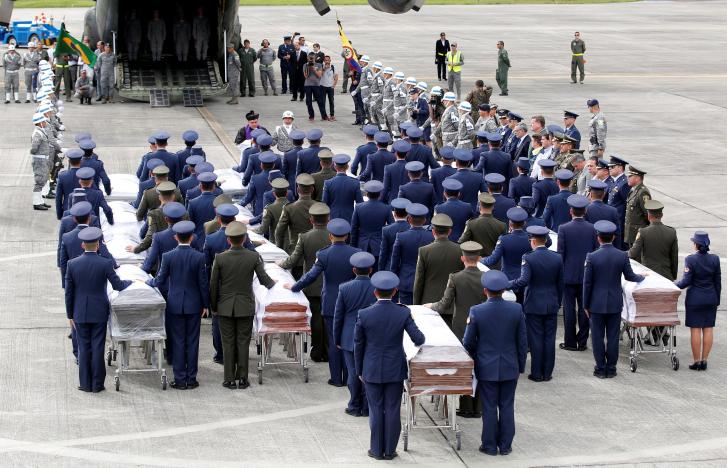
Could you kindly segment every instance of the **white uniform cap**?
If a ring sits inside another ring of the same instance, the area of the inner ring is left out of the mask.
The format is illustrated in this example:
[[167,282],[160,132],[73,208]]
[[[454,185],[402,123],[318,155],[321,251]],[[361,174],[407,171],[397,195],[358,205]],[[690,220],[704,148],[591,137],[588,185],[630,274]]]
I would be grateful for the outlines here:
[[60,107],[63,106],[64,102],[63,100],[59,99],[56,102],[56,106]]
[[14,51],[16,46],[14,44],[10,44],[8,47],[9,52],[10,51]]
[[364,55],[360,57],[359,60],[360,61],[370,62],[370,59],[368,55]]
[[377,61],[378,62],[374,62],[373,67],[374,68],[380,69],[384,66],[383,65],[381,62]]
[[472,107],[471,108],[471,104],[467,101],[464,101],[459,104],[458,109],[464,111],[470,112]]
[[282,118],[293,118],[294,120],[294,115],[292,111],[287,110],[282,114]]
[[42,105],[38,107],[36,112],[39,113],[44,114],[51,111],[52,110],[50,106],[48,105]]
[[417,88],[423,91],[427,91],[428,90],[428,86],[426,82],[421,81],[417,83],[416,84],[416,88]]
[[394,73],[394,71],[392,67],[387,67],[383,69],[383,73],[393,75]]
[[442,88],[439,86],[434,86],[431,90],[431,94],[434,95],[441,96],[442,94]]
[[48,120],[43,114],[39,113],[35,113],[32,118],[32,122],[35,124],[37,124],[43,122],[47,122]]
[[400,80],[404,80],[405,78],[405,76],[403,72],[397,72],[394,74],[394,78]]
[[416,85],[416,78],[412,76],[406,78],[406,84],[411,85]]
[[442,100],[452,101],[456,101],[456,94],[452,92],[449,92],[445,93],[443,98]]

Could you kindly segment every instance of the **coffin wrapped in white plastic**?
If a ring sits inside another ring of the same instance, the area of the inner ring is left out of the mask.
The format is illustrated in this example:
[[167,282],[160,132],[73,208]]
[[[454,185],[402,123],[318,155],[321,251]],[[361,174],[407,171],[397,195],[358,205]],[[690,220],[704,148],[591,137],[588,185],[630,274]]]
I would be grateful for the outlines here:
[[166,337],[165,326],[165,300],[157,289],[135,281],[136,280],[145,281],[151,277],[135,265],[121,265],[116,271],[121,279],[134,281],[131,285],[122,291],[115,291],[107,284],[107,292],[111,306],[111,313],[109,319],[109,326],[112,338],[118,340],[151,340],[162,339]]
[[[503,294],[503,299],[508,300],[506,301],[514,302],[516,301],[516,297],[514,293],[510,290],[506,290]],[[490,268],[479,262],[477,264],[478,269],[484,273],[485,272],[490,270]]]
[[116,173],[108,175],[111,182],[112,192],[106,196],[106,201],[132,201],[136,199],[139,187],[139,179],[133,174],[127,174]]
[[675,325],[680,323],[677,311],[677,304],[681,291],[672,281],[653,271],[634,260],[630,260],[634,273],[640,274],[649,273],[641,283],[629,282],[622,278],[622,286],[624,293],[624,305],[622,311],[622,320],[637,326]]
[[101,214],[101,228],[103,232],[105,244],[118,263],[130,263],[137,264],[142,263],[146,256],[146,251],[139,254],[126,251],[126,247],[130,245],[138,245],[141,241],[139,233],[143,223],[136,220],[136,210],[126,202],[120,201],[113,201],[108,203],[114,214],[114,225],[110,225],[107,220],[102,211]]
[[269,263],[276,263],[280,261],[288,259],[288,254],[282,249],[281,249],[266,239],[262,235],[249,230],[248,233],[251,242],[256,243],[263,242],[262,244],[257,246],[255,249],[261,256],[264,262]]
[[243,175],[232,169],[223,168],[225,169],[218,169],[213,172],[218,175],[217,182],[223,192],[231,197],[242,196],[247,192],[247,187],[242,184],[242,176]]
[[276,283],[274,287],[268,290],[265,286],[261,285],[256,276],[253,285],[253,289],[256,301],[255,326],[256,333],[277,333],[300,332],[310,333],[310,321],[311,313],[308,300],[302,292],[292,292],[282,286],[286,284],[294,284],[295,280],[288,271],[272,263],[265,263],[266,272]]

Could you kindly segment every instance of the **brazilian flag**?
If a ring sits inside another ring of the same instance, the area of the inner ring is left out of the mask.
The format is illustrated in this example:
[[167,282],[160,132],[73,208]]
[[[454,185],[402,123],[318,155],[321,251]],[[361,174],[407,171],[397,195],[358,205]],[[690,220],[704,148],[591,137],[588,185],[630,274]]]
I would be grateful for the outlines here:
[[97,58],[93,51],[86,45],[69,34],[65,28],[65,24],[62,23],[60,32],[57,41],[54,55],[57,57],[65,54],[70,55],[77,55],[86,64],[92,67],[94,67]]

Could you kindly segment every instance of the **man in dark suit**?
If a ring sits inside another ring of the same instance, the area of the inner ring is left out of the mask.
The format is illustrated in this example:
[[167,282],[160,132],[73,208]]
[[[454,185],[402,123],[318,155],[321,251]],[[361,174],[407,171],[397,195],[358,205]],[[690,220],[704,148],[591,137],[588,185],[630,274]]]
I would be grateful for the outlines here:
[[516,388],[519,374],[524,372],[528,347],[525,318],[520,304],[505,301],[502,297],[502,293],[509,285],[508,278],[501,271],[491,270],[482,275],[481,282],[488,299],[485,303],[470,308],[469,322],[464,334],[463,345],[475,362],[475,373],[483,406],[483,425],[480,452],[495,456],[499,453],[504,456],[511,452],[511,446],[515,433],[514,405]]
[[446,68],[446,55],[450,50],[450,43],[448,39],[446,39],[446,34],[442,32],[439,39],[435,44],[435,63],[437,66],[437,73],[439,81],[447,81]]
[[352,255],[349,262],[352,267],[356,277],[340,286],[335,308],[333,322],[333,334],[336,347],[342,350],[348,375],[347,383],[350,395],[345,413],[353,416],[368,416],[368,406],[363,384],[356,373],[354,354],[354,332],[359,310],[367,307],[376,302],[374,290],[369,277],[376,264],[374,256],[367,252],[359,252]]
[[515,127],[514,132],[516,139],[513,143],[510,149],[511,159],[515,161],[522,157],[529,157],[528,153],[531,141],[531,137],[527,133],[527,125],[521,121]]
[[600,248],[586,256],[583,284],[584,309],[591,322],[592,346],[596,365],[592,374],[599,378],[611,378],[617,375],[616,368],[618,357],[619,329],[623,304],[623,289],[621,283],[621,275],[626,281],[639,282],[643,281],[644,277],[633,272],[627,253],[615,248],[612,244],[617,227],[609,221],[599,221],[594,226],[597,232]]
[[357,377],[364,383],[369,409],[369,422],[371,434],[369,456],[379,460],[384,459],[391,460],[397,456],[396,449],[401,430],[400,413],[403,382],[407,377],[407,362],[402,343],[405,330],[415,346],[421,346],[426,339],[415,323],[408,308],[394,303],[391,298],[396,294],[400,279],[393,273],[386,271],[379,271],[371,277],[371,284],[375,289],[374,294],[378,300],[375,304],[359,311],[354,333],[354,356]]
[[294,50],[291,56],[291,87],[292,97],[291,101],[295,101],[298,99],[302,102],[305,96],[304,89],[305,79],[303,73],[304,68],[308,61],[306,52],[301,49],[300,43],[296,41],[294,44]]
[[105,371],[104,352],[107,325],[110,308],[106,289],[108,281],[116,291],[121,291],[128,287],[132,281],[122,281],[114,271],[114,262],[97,254],[102,233],[100,228],[88,227],[78,233],[84,249],[84,254],[70,261],[65,275],[65,298],[66,314],[72,328],[76,330],[78,345],[79,390],[96,393],[104,390]]
[[235,220],[227,225],[224,233],[230,245],[230,249],[216,255],[213,263],[210,282],[210,308],[213,314],[219,317],[219,325],[222,341],[224,360],[224,377],[223,386],[230,389],[245,389],[249,387],[248,374],[249,348],[255,314],[255,298],[252,289],[254,274],[262,285],[270,290],[276,283],[265,272],[264,264],[259,254],[243,247],[247,232],[245,225]]
[[557,314],[560,308],[563,292],[563,263],[560,255],[548,249],[545,244],[549,234],[548,228],[541,226],[532,226],[527,229],[533,251],[523,255],[520,277],[510,282],[510,289],[525,289],[523,309],[527,317],[527,333],[531,359],[531,371],[527,378],[536,382],[551,381],[555,362],[555,344],[557,324]]

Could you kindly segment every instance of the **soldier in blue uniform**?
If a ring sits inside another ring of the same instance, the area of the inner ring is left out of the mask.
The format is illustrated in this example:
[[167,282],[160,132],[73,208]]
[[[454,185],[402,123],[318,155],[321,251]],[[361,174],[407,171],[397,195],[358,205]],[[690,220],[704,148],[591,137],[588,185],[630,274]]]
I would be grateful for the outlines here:
[[352,229],[351,236],[351,245],[360,249],[365,252],[371,253],[375,259],[373,269],[374,273],[378,267],[381,246],[382,242],[382,233],[385,226],[394,222],[390,206],[383,202],[380,198],[383,188],[383,183],[373,180],[364,184],[364,189],[369,200],[365,202],[357,204],[354,210],[351,222]]
[[614,245],[621,246],[621,235],[619,214],[618,209],[603,202],[608,189],[607,183],[599,180],[592,179],[588,181],[590,203],[586,209],[585,220],[593,224],[599,221],[604,220],[611,221],[617,226],[617,230],[614,241]]
[[377,301],[371,306],[360,310],[354,332],[354,351],[356,375],[364,384],[369,410],[369,422],[371,434],[368,455],[373,458],[391,460],[397,456],[396,449],[401,429],[400,414],[403,382],[407,377],[407,362],[403,347],[403,336],[404,330],[415,345],[420,346],[425,343],[425,338],[412,319],[409,309],[392,301],[399,284],[399,278],[391,272],[379,271],[372,276],[371,281]]
[[195,235],[202,244],[205,236],[204,229],[204,223],[211,220],[215,217],[214,199],[218,195],[214,193],[215,183],[217,176],[214,172],[205,172],[198,175],[198,179],[200,183],[201,194],[197,197],[190,200],[188,204],[189,218],[196,227]]
[[554,169],[556,165],[555,161],[548,159],[543,159],[538,162],[543,178],[535,182],[532,187],[532,195],[536,207],[535,216],[540,218],[542,217],[545,209],[548,197],[549,197],[558,193],[558,187],[554,180]]
[[110,180],[105,170],[103,162],[94,154],[93,150],[96,146],[95,142],[89,139],[79,141],[79,148],[84,151],[81,161],[81,167],[89,167],[95,170],[94,183],[95,187],[100,189],[102,182],[106,195],[110,194],[112,189]]
[[342,351],[348,376],[347,385],[351,396],[344,413],[354,416],[368,416],[368,405],[363,383],[357,376],[354,355],[354,332],[359,310],[367,307],[376,302],[373,285],[371,285],[370,276],[376,264],[374,256],[367,252],[358,252],[351,256],[350,263],[356,276],[351,280],[340,285],[333,318],[333,333],[335,346]]
[[[251,156],[252,155],[260,152],[260,149],[257,143],[257,139],[267,134],[267,131],[262,128],[256,128],[250,132],[250,146],[242,152],[239,165],[233,167],[234,170],[240,173],[245,173]],[[239,144],[246,140],[245,139],[244,134],[247,132],[243,130],[247,127],[243,127],[238,134],[235,143]],[[248,117],[251,117],[248,112]]]
[[[60,267],[60,256],[62,237],[65,233],[72,231],[78,224],[75,218],[71,215],[70,209],[63,212],[63,216],[59,224],[57,248],[57,266]],[[75,190],[71,197],[71,208],[76,204],[86,200],[86,196],[84,190],[80,188]],[[91,212],[88,223],[89,226],[100,227],[100,222],[98,217]]]
[[149,159],[161,159],[165,166],[169,167],[169,180],[176,183],[178,180],[177,175],[179,171],[178,168],[178,159],[176,154],[168,152],[166,149],[170,136],[168,132],[164,131],[161,131],[154,134],[157,150],[149,155]]
[[624,174],[625,168],[628,162],[617,156],[610,156],[609,169],[610,176],[613,182],[609,191],[607,204],[617,209],[619,217],[618,229],[621,234],[621,244],[613,244],[622,250],[626,249],[624,242],[624,230],[625,224],[626,206],[630,189],[626,175]]
[[302,173],[314,174],[320,170],[320,162],[318,154],[323,149],[320,145],[323,133],[320,129],[312,129],[307,132],[306,137],[309,142],[309,147],[301,150],[298,153],[298,161],[296,171],[296,176]]
[[157,150],[156,141],[153,135],[147,138],[147,142],[149,146],[149,151],[143,155],[137,168],[136,173],[137,178],[139,178],[140,182],[147,180],[150,176],[147,169],[147,164],[153,153]]
[[347,380],[341,350],[335,347],[333,333],[333,321],[336,301],[339,293],[339,286],[355,277],[349,262],[351,256],[361,250],[346,244],[347,239],[351,229],[349,222],[340,218],[330,220],[327,227],[332,244],[318,251],[316,262],[310,270],[293,285],[283,285],[288,289],[298,292],[312,283],[319,275],[323,274],[322,309],[328,347],[328,360],[331,379],[328,380],[328,384],[341,388]]
[[409,200],[401,198],[395,198],[390,204],[393,215],[394,222],[382,228],[381,232],[382,238],[378,266],[378,270],[390,270],[391,255],[396,238],[398,233],[408,230],[410,226],[407,220],[407,214],[406,207],[410,204]]
[[282,160],[281,156],[271,151],[273,140],[271,136],[266,133],[257,138],[259,151],[250,155],[248,159],[248,163],[243,176],[242,182],[246,187],[250,182],[252,176],[259,174],[262,170],[260,158],[263,154],[269,153],[275,156],[275,158],[273,162],[274,168],[280,170],[282,166]]
[[396,159],[393,163],[389,164],[384,167],[383,187],[382,200],[387,203],[392,199],[396,198],[400,187],[408,182],[408,178],[406,169],[407,161],[407,154],[411,147],[410,143],[403,139],[397,141],[392,145],[392,149],[396,155]]
[[387,148],[391,141],[389,133],[381,131],[377,131],[374,137],[377,147],[377,151],[369,155],[367,159],[365,168],[359,177],[361,181],[376,180],[383,181],[384,173],[384,168],[389,164],[393,163],[396,159],[393,153],[387,150]]
[[407,136],[411,146],[406,158],[407,162],[418,161],[424,164],[425,167],[422,179],[425,181],[429,181],[429,172],[440,167],[439,164],[433,156],[431,148],[421,143],[421,141],[423,134],[422,130],[415,126],[412,126],[407,132]]
[[87,227],[78,234],[85,253],[69,262],[65,277],[65,298],[66,314],[72,328],[76,330],[78,344],[79,390],[96,393],[104,390],[105,371],[104,352],[108,319],[110,308],[106,289],[108,281],[115,290],[120,291],[128,287],[131,281],[122,281],[114,271],[114,262],[97,254],[102,233],[100,228]]
[[177,180],[181,181],[184,177],[184,169],[186,164],[186,160],[192,155],[192,149],[196,144],[196,142],[199,138],[199,134],[193,130],[188,130],[182,133],[182,138],[186,147],[176,153],[177,159]]
[[169,386],[181,390],[198,388],[197,376],[201,317],[207,317],[210,305],[208,276],[205,265],[204,255],[190,245],[196,229],[192,221],[179,221],[172,228],[179,245],[174,249],[162,255],[161,266],[156,277],[146,281],[150,286],[157,287],[168,282],[169,290],[167,297],[167,314],[170,324],[174,380]]
[[[507,210],[507,218],[509,219],[510,233],[500,236],[492,253],[480,261],[489,268],[494,268],[502,259],[501,271],[506,274],[509,280],[517,279],[520,275],[520,269],[523,255],[532,250],[528,236],[524,229],[524,224],[528,214],[520,207],[515,207]],[[517,303],[522,304],[524,295],[522,291],[516,291]]]
[[584,311],[583,298],[583,286],[584,265],[586,257],[589,253],[597,250],[599,246],[595,229],[591,223],[584,218],[588,201],[584,196],[576,195],[570,195],[567,200],[570,210],[572,221],[559,225],[557,250],[563,259],[564,271],[563,315],[564,327],[564,342],[559,345],[560,349],[571,351],[586,351],[589,332],[589,320]]
[[81,159],[83,156],[83,151],[79,149],[69,149],[65,154],[69,162],[69,166],[68,170],[62,171],[57,178],[55,202],[57,220],[62,219],[63,213],[69,206],[70,197],[75,188],[79,188],[80,184],[75,174],[80,167]]
[[354,211],[354,203],[363,203],[363,198],[361,193],[359,180],[346,174],[351,157],[345,154],[336,154],[333,159],[336,175],[324,182],[322,201],[331,208],[331,218],[340,218],[350,222]]
[[376,125],[368,124],[363,126],[362,131],[365,137],[366,143],[363,144],[357,147],[351,167],[351,173],[354,175],[358,175],[360,169],[362,173],[366,168],[368,157],[369,155],[374,153],[378,150],[377,145],[374,140],[374,137],[379,128]]
[[456,243],[464,231],[466,223],[477,215],[472,209],[470,204],[464,202],[459,198],[462,187],[462,183],[455,179],[447,179],[442,182],[446,202],[438,204],[434,207],[434,212],[448,215],[454,224],[448,238]]
[[515,130],[517,125],[524,120],[522,116],[516,113],[512,112],[508,112],[508,126],[510,130],[507,138],[503,137],[502,151],[508,154],[510,157],[512,159],[519,140],[516,134],[517,133]]
[[574,145],[574,149],[580,149],[581,135],[578,129],[576,128],[575,123],[576,120],[579,115],[570,111],[565,110],[563,119],[564,121],[564,134],[574,139],[575,141]]
[[610,174],[608,161],[600,157],[597,162],[597,169],[595,178],[607,184],[606,190],[604,201],[607,202],[609,195],[611,189],[613,185],[613,180]]
[[442,203],[444,200],[444,195],[442,187],[442,184],[445,179],[456,173],[457,170],[451,165],[454,160],[454,148],[450,146],[444,146],[439,151],[441,158],[441,167],[432,170],[430,175],[432,184],[435,190],[435,195],[437,203]]
[[563,262],[559,254],[549,250],[545,244],[549,236],[548,228],[541,226],[532,226],[527,229],[533,251],[523,255],[520,277],[510,282],[510,289],[525,289],[523,305],[523,310],[526,315],[527,335],[531,358],[531,371],[527,378],[536,382],[551,381],[555,362],[555,345],[558,313],[563,295]]
[[304,148],[302,148],[305,138],[305,133],[302,131],[297,129],[290,132],[289,136],[294,147],[283,154],[281,169],[283,175],[289,183],[289,186],[295,188],[295,179],[297,175],[298,153]]
[[428,211],[427,219],[431,218],[436,203],[434,189],[431,183],[425,181],[421,178],[426,166],[420,161],[407,162],[405,166],[410,182],[399,187],[398,198],[406,198],[411,202],[421,204],[427,207]]
[[[160,181],[156,180],[154,173],[154,169],[160,166],[162,166],[165,164],[159,159],[149,159],[146,163],[148,176],[149,176],[146,180],[140,181],[136,199],[131,204],[134,208],[138,209],[141,203],[143,196],[144,192],[150,188],[155,187]],[[166,173],[165,175],[165,181],[166,179]]]
[[612,244],[617,227],[609,221],[598,221],[594,226],[597,232],[600,249],[586,255],[583,283],[583,306],[590,321],[593,353],[596,365],[592,374],[599,378],[611,378],[617,375],[616,367],[618,358],[619,330],[623,305],[623,291],[621,283],[621,275],[626,281],[643,282],[644,276],[633,273],[627,253],[615,248]]
[[189,171],[189,175],[183,179],[180,180],[178,184],[178,188],[182,196],[186,201],[187,192],[200,184],[197,179],[196,166],[205,162],[204,158],[199,155],[190,155],[184,162]]
[[529,159],[525,157],[522,157],[517,159],[517,168],[518,176],[509,181],[508,197],[513,199],[518,204],[520,199],[523,196],[532,196],[532,189],[535,179],[529,176],[530,168],[530,163]]
[[570,183],[574,176],[573,172],[567,169],[561,169],[555,172],[555,176],[559,191],[557,194],[548,197],[543,214],[543,219],[546,226],[557,233],[560,225],[570,221],[570,211],[567,200],[573,194],[569,189]]
[[277,58],[279,59],[282,85],[281,86],[281,90],[282,94],[286,94],[288,91],[288,81],[290,79],[291,89],[293,85],[293,79],[292,75],[295,64],[293,62],[295,59],[295,49],[291,42],[292,38],[289,34],[284,37],[284,43],[279,45],[277,52]]
[[103,210],[109,224],[113,225],[114,223],[113,212],[108,205],[102,192],[97,188],[93,188],[93,179],[95,175],[94,169],[87,167],[83,167],[76,171],[76,176],[79,180],[80,186],[84,189],[86,196],[86,200],[92,205],[94,214],[98,217],[101,209]]
[[525,228],[535,225],[536,226],[546,226],[542,218],[533,217],[536,207],[532,196],[522,196],[518,202],[518,206],[522,208],[528,213],[528,217],[525,222]]
[[487,187],[481,174],[475,171],[472,171],[470,167],[472,163],[472,154],[470,150],[462,149],[455,149],[453,154],[456,160],[457,172],[448,178],[457,180],[463,184],[460,197],[462,201],[469,203],[474,211],[478,209],[478,197],[480,192],[487,192]]
[[488,143],[488,132],[481,130],[477,130],[475,133],[477,146],[472,150],[473,157],[473,161],[477,161],[476,167],[476,171],[484,162],[481,155],[490,150]]
[[471,308],[463,340],[463,345],[475,362],[475,375],[478,381],[477,389],[480,393],[483,409],[483,425],[480,452],[495,456],[499,453],[506,456],[511,452],[515,429],[514,407],[515,393],[519,376],[525,369],[528,346],[525,320],[522,308],[519,304],[506,301],[502,298],[502,293],[510,285],[507,276],[499,271],[491,270],[482,275],[481,282],[487,296],[487,301]]
[[484,179],[487,184],[488,191],[495,199],[495,203],[493,208],[492,215],[497,219],[504,222],[507,220],[507,210],[516,206],[515,201],[502,193],[507,179],[502,175],[496,172],[494,173],[488,173]]
[[[214,166],[208,162],[198,163],[196,167],[197,179],[199,183],[196,187],[188,189],[186,196],[185,203],[188,208],[191,201],[200,196],[202,192],[202,183],[199,178],[201,174],[214,172]],[[223,193],[222,189],[215,183],[212,186],[212,194],[216,197]],[[206,179],[209,176],[205,176]]]
[[252,203],[252,212],[254,216],[258,216],[262,214],[264,206],[264,194],[272,188],[269,178],[270,172],[275,167],[275,162],[279,160],[276,154],[271,151],[265,151],[259,154],[259,161],[261,168],[261,172],[253,175],[249,184],[247,192],[244,198],[239,203],[242,207]]
[[409,305],[413,303],[413,290],[418,252],[420,247],[430,244],[434,239],[432,232],[423,228],[429,212],[426,206],[416,203],[409,203],[406,208],[408,216],[407,220],[410,226],[408,230],[397,234],[392,250],[390,270],[400,278],[399,293],[399,300],[401,304]]

